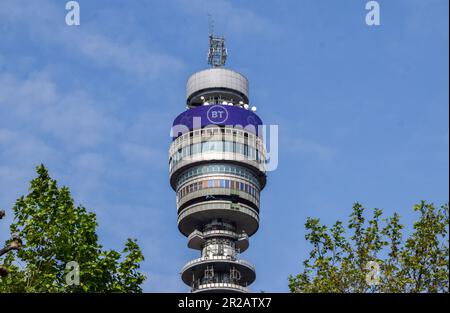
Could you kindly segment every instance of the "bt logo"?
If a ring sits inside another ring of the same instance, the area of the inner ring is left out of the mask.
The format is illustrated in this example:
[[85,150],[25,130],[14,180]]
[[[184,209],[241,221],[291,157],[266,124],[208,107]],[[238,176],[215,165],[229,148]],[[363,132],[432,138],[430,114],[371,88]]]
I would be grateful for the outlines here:
[[218,105],[213,105],[215,106],[210,107],[207,112],[207,117],[210,122],[214,124],[222,123],[226,121],[228,117],[228,113],[225,107]]

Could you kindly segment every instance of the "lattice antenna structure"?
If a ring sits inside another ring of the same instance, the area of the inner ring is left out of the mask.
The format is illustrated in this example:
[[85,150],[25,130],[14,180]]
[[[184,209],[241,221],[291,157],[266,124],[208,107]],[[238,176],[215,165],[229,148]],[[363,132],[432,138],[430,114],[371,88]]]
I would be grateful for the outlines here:
[[224,67],[227,57],[227,50],[225,46],[225,37],[219,37],[214,35],[214,21],[209,13],[209,42],[208,59],[208,63],[213,67]]

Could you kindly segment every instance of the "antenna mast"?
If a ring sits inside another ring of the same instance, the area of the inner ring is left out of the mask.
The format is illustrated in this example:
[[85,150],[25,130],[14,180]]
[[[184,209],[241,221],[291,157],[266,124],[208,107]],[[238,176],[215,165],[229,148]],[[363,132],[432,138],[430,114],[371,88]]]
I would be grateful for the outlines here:
[[214,36],[214,21],[211,16],[211,14],[208,14],[209,38],[208,64],[209,64],[213,67],[224,67],[227,57],[227,50],[225,47],[225,37],[218,37]]
[[208,24],[209,36],[213,35],[214,31],[214,21],[211,14],[208,14]]

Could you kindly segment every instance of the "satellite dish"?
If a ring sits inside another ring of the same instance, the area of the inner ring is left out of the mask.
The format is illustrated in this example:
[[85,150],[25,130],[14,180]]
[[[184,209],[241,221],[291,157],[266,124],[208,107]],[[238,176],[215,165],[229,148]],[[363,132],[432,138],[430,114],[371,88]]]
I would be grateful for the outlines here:
[[253,106],[251,109],[252,112],[256,112],[257,109],[256,106]]
[[227,105],[229,103],[227,101],[223,101],[222,103],[223,105]]
[[244,108],[247,109],[249,108],[249,105],[248,104],[244,104]]
[[204,105],[207,105],[205,106],[209,105],[209,102],[204,102]]
[[204,101],[206,99],[204,98],[206,97],[202,96],[199,98]]

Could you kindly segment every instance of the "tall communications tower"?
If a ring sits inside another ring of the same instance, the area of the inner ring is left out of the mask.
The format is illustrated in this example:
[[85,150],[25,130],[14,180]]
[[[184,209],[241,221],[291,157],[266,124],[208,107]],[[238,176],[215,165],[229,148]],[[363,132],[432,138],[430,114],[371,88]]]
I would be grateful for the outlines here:
[[224,37],[215,37],[210,31],[208,59],[211,68],[193,74],[187,81],[187,110],[175,118],[172,130],[172,142],[169,152],[169,161],[170,183],[176,194],[178,230],[187,237],[188,247],[199,251],[199,257],[188,262],[181,270],[181,277],[184,283],[191,287],[191,292],[249,292],[248,287],[256,278],[254,266],[239,256],[249,247],[249,237],[258,231],[259,223],[260,193],[266,183],[265,161],[266,155],[261,132],[262,121],[255,113],[256,107],[249,105],[249,84],[247,78],[238,72],[224,68],[227,56]]

